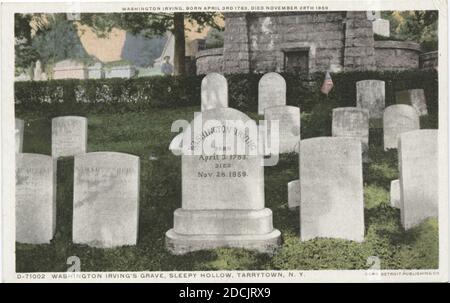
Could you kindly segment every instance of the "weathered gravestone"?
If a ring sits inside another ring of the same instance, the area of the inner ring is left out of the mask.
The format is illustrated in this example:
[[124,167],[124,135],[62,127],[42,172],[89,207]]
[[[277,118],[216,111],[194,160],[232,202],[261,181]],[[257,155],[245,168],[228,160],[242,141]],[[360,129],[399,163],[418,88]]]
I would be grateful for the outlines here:
[[303,242],[318,237],[338,238],[356,241],[364,241],[364,213],[361,147],[359,139],[339,137],[318,137],[301,141],[300,152],[300,190],[301,194],[300,211],[300,237]]
[[369,114],[367,109],[363,109],[354,107],[344,107],[333,109],[332,114],[332,137],[347,137],[356,138],[360,140],[362,145],[362,158],[364,162],[368,162],[369,144]]
[[401,213],[401,222],[405,229],[411,228],[419,224],[428,217],[438,217],[438,196],[439,192],[438,179],[438,131],[430,129],[406,132],[400,135],[399,148],[400,193],[401,199],[400,203]]
[[427,106],[426,101],[425,94],[423,89],[412,89],[408,90],[405,90],[396,92],[396,102],[400,104],[407,104],[411,105],[415,108],[419,115],[419,116],[423,116],[428,114]]
[[286,83],[284,78],[276,72],[271,72],[264,75],[260,80],[258,86],[258,114],[263,115],[265,109],[271,107],[275,106],[286,105]]
[[383,115],[383,124],[384,146],[384,150],[397,148],[398,140],[399,135],[405,132],[420,129],[420,120],[418,115],[416,111],[412,106],[403,104],[395,104],[397,105],[392,105],[386,108]]
[[273,106],[265,109],[264,114],[264,119],[269,122],[268,133],[268,137],[278,134],[271,134],[272,130],[270,126],[272,121],[278,121],[278,133],[279,153],[288,153],[298,151],[299,146],[300,142],[300,110],[298,107],[290,106]]
[[74,165],[74,192],[73,215],[73,242],[91,246],[107,248],[128,245],[133,245],[137,244],[138,226],[140,164],[139,157],[123,153],[109,152],[94,152],[75,156]]
[[279,244],[280,238],[280,232],[272,227],[272,211],[264,206],[264,178],[263,157],[258,152],[256,123],[243,113],[231,108],[219,108],[206,111],[195,117],[189,129],[185,130],[183,140],[182,169],[182,207],[174,211],[174,227],[166,233],[166,246],[171,253],[182,254],[192,251],[220,247],[241,247],[271,254]]
[[225,77],[217,73],[210,73],[204,77],[201,83],[201,111],[210,110],[210,109],[228,107],[228,86],[227,81]]
[[52,119],[52,155],[54,158],[77,155],[86,153],[87,139],[87,120],[85,117],[69,116],[65,116],[63,117],[57,117]]
[[385,82],[380,80],[364,80],[356,82],[357,98],[357,108],[369,109],[369,119],[381,119],[383,115],[383,111],[385,107]]
[[23,147],[24,126],[24,121],[21,119],[16,118],[15,121],[15,152],[18,153],[22,153]]
[[295,208],[300,206],[300,180],[293,180],[295,181],[290,181],[288,184],[288,205],[290,209],[295,209]]
[[49,243],[53,236],[55,231],[56,221],[56,181],[55,183],[56,169],[52,157],[38,154],[18,153],[16,156],[16,190],[15,194],[16,208],[16,241],[22,243],[36,244]]
[[396,208],[400,208],[400,186],[399,181],[397,178],[396,180],[392,180],[390,184],[390,203],[392,207]]

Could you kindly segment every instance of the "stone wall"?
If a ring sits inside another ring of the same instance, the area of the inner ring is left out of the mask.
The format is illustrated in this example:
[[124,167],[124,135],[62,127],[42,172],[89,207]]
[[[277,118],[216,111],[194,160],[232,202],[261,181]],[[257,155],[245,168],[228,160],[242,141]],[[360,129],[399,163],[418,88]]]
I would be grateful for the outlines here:
[[345,12],[327,12],[325,13],[265,14],[252,14],[248,16],[248,32],[250,48],[250,68],[251,72],[262,73],[273,71],[280,72],[284,71],[284,62],[285,52],[299,50],[308,51],[309,55],[309,72],[323,71],[330,68],[336,72],[342,70],[342,61],[344,42],[343,21],[345,16]]
[[374,36],[373,33],[372,22],[368,20],[366,12],[350,11],[346,15],[347,17],[345,29],[345,41],[344,66],[346,71],[363,70],[375,70]]
[[421,69],[437,68],[438,66],[438,51],[431,51],[433,52],[429,52],[421,54],[419,60],[419,65]]
[[247,15],[246,13],[226,13],[224,15],[226,22],[224,36],[223,59],[223,72],[227,74],[240,73],[248,73],[250,64],[249,59],[249,43],[248,38]]
[[420,44],[414,42],[400,41],[375,41],[375,56],[376,66],[377,70],[396,70],[419,69]]
[[222,73],[223,69],[223,48],[213,48],[215,49],[210,49],[199,51],[196,56],[196,70],[198,75],[202,75],[207,74],[213,72]]

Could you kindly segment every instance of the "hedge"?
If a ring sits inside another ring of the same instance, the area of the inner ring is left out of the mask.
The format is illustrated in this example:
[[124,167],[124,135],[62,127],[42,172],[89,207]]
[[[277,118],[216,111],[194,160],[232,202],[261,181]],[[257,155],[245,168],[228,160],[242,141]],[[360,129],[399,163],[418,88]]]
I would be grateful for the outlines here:
[[[15,83],[15,93],[16,111],[42,111],[57,115],[80,114],[87,112],[111,112],[142,111],[160,108],[200,105],[200,88],[202,76],[177,77],[159,76],[153,76],[133,79],[56,80],[37,82],[29,81]],[[356,106],[356,81],[371,79],[377,79],[385,81],[386,91],[386,106],[390,105],[395,103],[395,91],[404,89],[421,88],[425,90],[429,112],[437,115],[438,103],[438,73],[434,70],[417,70],[393,72],[378,72],[374,71],[354,72],[346,72],[331,74],[334,86],[328,97],[321,93],[320,88],[324,78],[324,73],[316,73],[310,76],[308,82],[293,74],[282,74],[287,83],[287,105],[300,106],[302,112],[309,112],[320,103],[329,107]],[[242,110],[257,111],[258,82],[262,75],[258,74],[227,75],[230,106]]]

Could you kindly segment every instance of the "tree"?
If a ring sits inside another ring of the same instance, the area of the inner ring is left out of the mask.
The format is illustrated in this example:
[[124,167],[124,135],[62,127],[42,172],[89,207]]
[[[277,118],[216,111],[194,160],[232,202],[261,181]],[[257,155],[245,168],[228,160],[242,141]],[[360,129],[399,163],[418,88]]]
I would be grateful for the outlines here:
[[438,46],[438,35],[437,31],[438,21],[438,11],[388,11],[383,13],[383,17],[390,21],[391,30],[393,38],[397,38],[401,40],[411,40],[421,43],[423,50],[426,51],[436,50]]
[[97,14],[81,14],[81,18],[80,23],[88,25],[101,37],[106,35],[114,28],[120,28],[129,31],[133,34],[142,34],[147,37],[152,37],[155,35],[164,35],[169,31],[173,32],[175,43],[175,52],[174,56],[175,74],[182,75],[185,73],[185,21],[198,26],[198,30],[202,30],[205,26],[210,26],[217,29],[222,29],[216,22],[216,18],[222,15],[215,12],[197,12],[189,13],[178,12],[174,13],[119,13]]

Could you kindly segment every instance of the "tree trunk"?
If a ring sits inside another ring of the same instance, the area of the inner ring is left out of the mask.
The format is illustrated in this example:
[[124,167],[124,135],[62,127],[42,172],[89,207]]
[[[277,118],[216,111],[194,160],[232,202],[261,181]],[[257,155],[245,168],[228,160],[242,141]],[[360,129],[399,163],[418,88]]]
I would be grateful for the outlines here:
[[185,75],[185,44],[184,21],[184,13],[174,13],[174,37],[175,41],[174,58],[174,71],[175,75]]

